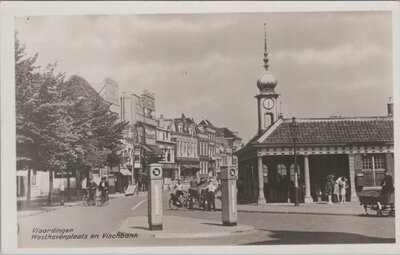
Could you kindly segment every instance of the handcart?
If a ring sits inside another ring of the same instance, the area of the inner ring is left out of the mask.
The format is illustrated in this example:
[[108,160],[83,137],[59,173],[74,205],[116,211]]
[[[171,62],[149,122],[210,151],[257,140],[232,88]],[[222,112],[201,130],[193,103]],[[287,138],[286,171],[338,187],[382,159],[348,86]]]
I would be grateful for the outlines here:
[[367,215],[369,215],[371,211],[375,211],[378,216],[395,216],[395,192],[381,196],[381,190],[364,190],[360,192],[358,194],[360,205],[362,205]]

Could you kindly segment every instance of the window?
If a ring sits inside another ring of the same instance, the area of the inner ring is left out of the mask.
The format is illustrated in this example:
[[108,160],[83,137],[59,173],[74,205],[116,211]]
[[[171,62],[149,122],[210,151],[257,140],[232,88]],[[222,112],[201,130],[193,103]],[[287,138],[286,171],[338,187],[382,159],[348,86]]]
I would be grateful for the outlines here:
[[[293,163],[290,167],[290,180],[295,181],[295,172],[294,165]],[[299,181],[301,175],[300,174],[300,168],[298,164],[297,163],[297,168],[298,175],[297,177]]]
[[267,165],[264,165],[263,163],[263,179],[264,183],[268,183],[268,169]]
[[169,162],[171,161],[171,150],[169,149],[167,149],[166,155],[167,153],[166,161]]
[[278,164],[277,169],[277,173],[281,175],[282,176],[286,176],[287,174],[286,166],[283,164]]
[[385,165],[385,157],[386,156],[377,154],[373,155],[371,154],[369,155],[363,155],[362,160],[362,168],[364,176],[365,186],[369,186],[371,187],[376,186],[380,186],[380,184],[384,177]]

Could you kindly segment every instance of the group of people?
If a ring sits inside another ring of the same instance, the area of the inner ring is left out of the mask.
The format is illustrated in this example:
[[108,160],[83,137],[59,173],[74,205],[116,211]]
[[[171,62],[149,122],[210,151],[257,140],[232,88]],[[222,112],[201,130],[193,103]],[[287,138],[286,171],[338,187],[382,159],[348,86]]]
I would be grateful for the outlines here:
[[[280,202],[286,203],[287,202],[291,202],[295,201],[295,182],[287,175],[282,175],[277,172],[275,178],[270,178],[269,181],[264,183],[264,194],[267,200],[267,201]],[[299,177],[298,182],[298,192],[299,190],[298,197],[300,203],[304,203],[305,187],[303,179]]]
[[98,186],[95,181],[92,179],[90,179],[89,184],[87,188],[88,192],[88,201],[87,201],[89,205],[94,205],[95,203],[96,192],[98,189],[99,193],[100,191],[101,201],[104,201],[105,200],[109,190],[109,185],[106,179],[106,177],[102,177],[101,181]]
[[344,204],[346,201],[346,190],[349,188],[348,181],[344,176],[340,176],[335,180],[336,176],[332,173],[327,176],[326,183],[325,192],[328,198],[328,204],[333,204],[333,202],[338,202],[336,203]]
[[[202,192],[204,192],[204,196],[207,207],[206,209],[209,211],[214,210],[212,211],[216,211],[215,202],[215,196],[218,190],[220,185],[220,181],[219,180],[215,182],[210,179],[208,181],[205,179],[196,179],[194,177],[190,183],[190,188],[195,188],[200,187],[204,184],[207,183],[207,185]],[[182,185],[178,179],[177,185],[176,183],[175,188],[176,196],[180,197],[184,195],[184,190]]]

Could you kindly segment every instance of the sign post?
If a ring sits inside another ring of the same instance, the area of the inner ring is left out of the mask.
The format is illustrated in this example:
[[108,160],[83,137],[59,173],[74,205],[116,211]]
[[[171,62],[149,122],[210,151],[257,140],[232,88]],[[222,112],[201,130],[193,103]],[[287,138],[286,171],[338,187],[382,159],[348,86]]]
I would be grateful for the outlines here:
[[148,183],[149,181],[148,190],[148,216],[149,230],[162,230],[163,219],[162,200],[162,178],[163,174],[161,164],[150,164],[148,167]]
[[237,166],[229,166],[227,167],[221,167],[221,174],[220,172],[221,183],[222,191],[221,189],[222,203],[222,221],[224,226],[237,226],[237,194],[236,183],[238,172]]

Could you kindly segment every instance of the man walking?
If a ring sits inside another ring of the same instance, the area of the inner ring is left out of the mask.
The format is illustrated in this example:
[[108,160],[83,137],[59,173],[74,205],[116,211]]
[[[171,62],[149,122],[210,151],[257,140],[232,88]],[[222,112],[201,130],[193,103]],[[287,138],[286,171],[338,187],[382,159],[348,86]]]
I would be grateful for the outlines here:
[[102,179],[100,183],[98,188],[101,193],[101,202],[104,203],[102,202],[106,201],[108,193],[109,185],[107,181],[106,182],[106,177],[102,177]]
[[208,211],[210,211],[212,206],[213,211],[216,211],[215,206],[215,195],[217,188],[213,183],[211,180],[208,183],[208,187],[207,185],[206,189],[208,192],[207,200],[208,202]]

